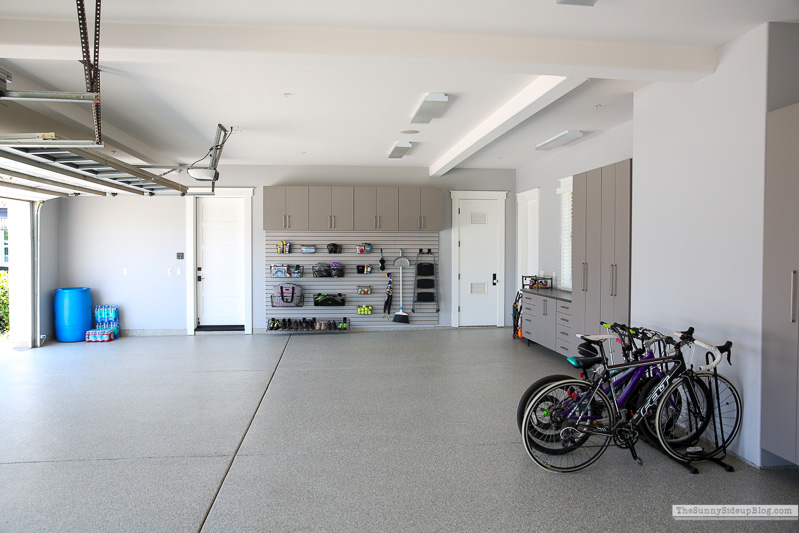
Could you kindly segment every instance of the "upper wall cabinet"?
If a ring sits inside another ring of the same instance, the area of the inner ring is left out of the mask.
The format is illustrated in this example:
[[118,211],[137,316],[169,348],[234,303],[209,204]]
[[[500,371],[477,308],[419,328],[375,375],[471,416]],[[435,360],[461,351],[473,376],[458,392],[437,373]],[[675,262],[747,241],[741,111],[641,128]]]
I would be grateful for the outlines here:
[[309,212],[308,229],[312,231],[325,230],[335,230],[346,231],[353,230],[353,210],[354,192],[353,187],[309,187],[308,198]]
[[377,230],[398,231],[398,187],[354,187],[354,229],[360,231]]
[[443,227],[443,190],[436,188],[399,188],[399,214],[398,227],[400,231],[440,231]]
[[309,187],[305,186],[273,186],[264,188],[264,230],[288,230],[307,231],[309,219],[308,202]]

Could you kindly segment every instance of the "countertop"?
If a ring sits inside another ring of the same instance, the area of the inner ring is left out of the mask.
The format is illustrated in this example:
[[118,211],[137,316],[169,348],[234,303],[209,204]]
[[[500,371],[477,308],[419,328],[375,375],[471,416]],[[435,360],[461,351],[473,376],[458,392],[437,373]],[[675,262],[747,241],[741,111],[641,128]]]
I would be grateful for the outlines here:
[[572,302],[572,292],[558,289],[522,289],[524,294],[546,297],[568,302]]

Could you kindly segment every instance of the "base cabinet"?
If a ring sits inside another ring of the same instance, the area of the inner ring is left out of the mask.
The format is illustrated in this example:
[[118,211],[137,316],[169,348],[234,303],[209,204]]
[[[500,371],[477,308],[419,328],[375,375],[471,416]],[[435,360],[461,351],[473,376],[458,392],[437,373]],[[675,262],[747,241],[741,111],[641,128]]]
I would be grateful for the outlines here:
[[572,355],[571,326],[571,302],[541,295],[541,294],[526,290],[523,295],[522,328],[522,336],[526,339],[541,345],[564,355]]

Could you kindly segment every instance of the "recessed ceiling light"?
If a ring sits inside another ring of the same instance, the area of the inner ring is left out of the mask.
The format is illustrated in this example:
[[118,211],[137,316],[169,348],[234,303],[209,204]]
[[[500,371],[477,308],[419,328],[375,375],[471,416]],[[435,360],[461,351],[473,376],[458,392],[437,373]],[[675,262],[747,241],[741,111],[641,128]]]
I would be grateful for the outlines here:
[[410,129],[406,130],[403,130],[398,133],[404,134],[411,135],[420,133],[419,132],[419,130]]

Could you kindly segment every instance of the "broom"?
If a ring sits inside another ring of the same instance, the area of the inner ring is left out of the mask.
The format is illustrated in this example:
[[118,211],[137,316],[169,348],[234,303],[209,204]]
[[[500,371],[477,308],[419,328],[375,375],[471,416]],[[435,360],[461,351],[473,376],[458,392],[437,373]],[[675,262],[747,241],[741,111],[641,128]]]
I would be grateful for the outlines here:
[[400,255],[393,263],[394,266],[399,266],[400,272],[400,281],[399,285],[400,293],[400,308],[393,318],[393,322],[409,324],[409,315],[403,311],[403,302],[402,279],[402,268],[405,266],[410,266],[408,259],[402,256],[402,249],[400,249]]

